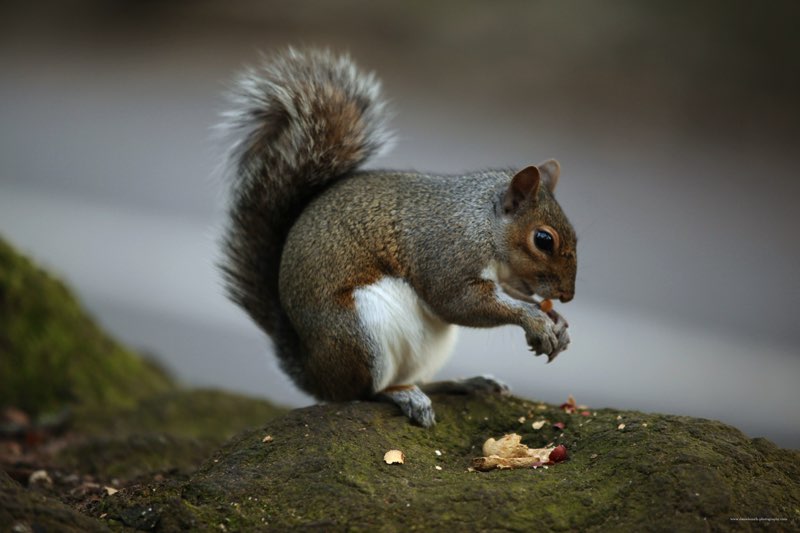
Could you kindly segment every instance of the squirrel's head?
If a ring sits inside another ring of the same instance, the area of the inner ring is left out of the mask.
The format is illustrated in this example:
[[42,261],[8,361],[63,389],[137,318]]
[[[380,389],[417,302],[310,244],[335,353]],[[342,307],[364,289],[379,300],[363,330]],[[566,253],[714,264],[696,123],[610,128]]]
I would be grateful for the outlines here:
[[502,204],[504,214],[509,220],[505,230],[505,240],[508,254],[507,263],[511,274],[510,284],[523,293],[566,302],[573,298],[577,265],[575,232],[553,195],[560,173],[560,164],[554,160],[549,160],[536,166],[529,166],[516,173],[504,193]]

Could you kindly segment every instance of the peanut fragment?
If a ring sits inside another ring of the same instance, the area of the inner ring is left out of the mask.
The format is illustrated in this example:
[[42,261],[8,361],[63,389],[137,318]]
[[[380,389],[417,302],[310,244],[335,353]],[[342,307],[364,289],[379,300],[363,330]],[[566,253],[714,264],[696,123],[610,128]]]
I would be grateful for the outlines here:
[[405,457],[403,452],[399,450],[390,450],[385,453],[384,458],[385,463],[390,464],[404,464]]
[[543,466],[551,461],[550,455],[556,447],[536,448],[531,448],[521,443],[521,437],[517,434],[508,434],[500,439],[489,438],[483,445],[484,456],[472,459],[472,466],[475,470],[484,471],[495,469],[528,468],[532,467]]

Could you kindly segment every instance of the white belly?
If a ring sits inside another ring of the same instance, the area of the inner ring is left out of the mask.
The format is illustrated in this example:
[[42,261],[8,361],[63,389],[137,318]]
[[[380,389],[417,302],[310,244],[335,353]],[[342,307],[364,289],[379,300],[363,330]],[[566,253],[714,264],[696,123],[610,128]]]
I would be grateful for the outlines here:
[[444,322],[434,315],[408,284],[401,279],[386,277],[373,284],[354,291],[355,308],[360,320],[378,353],[373,375],[375,393],[389,386],[414,384],[427,381],[440,369],[450,355],[456,338],[457,327]]

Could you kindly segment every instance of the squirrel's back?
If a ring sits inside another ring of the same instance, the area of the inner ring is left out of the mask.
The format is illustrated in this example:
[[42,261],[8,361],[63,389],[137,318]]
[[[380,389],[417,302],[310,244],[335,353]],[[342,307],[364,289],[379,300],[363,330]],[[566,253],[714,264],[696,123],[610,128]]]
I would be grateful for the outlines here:
[[354,171],[368,158],[387,146],[390,136],[386,129],[387,115],[379,84],[373,75],[359,72],[348,56],[336,56],[326,51],[289,51],[267,59],[261,67],[247,70],[239,79],[233,95],[234,108],[225,115],[225,128],[232,139],[229,156],[234,181],[230,224],[224,241],[225,259],[223,267],[228,294],[272,337],[284,368],[297,379],[301,370],[294,359],[298,346],[298,339],[280,304],[278,288],[280,260],[287,234],[306,205],[330,184]]

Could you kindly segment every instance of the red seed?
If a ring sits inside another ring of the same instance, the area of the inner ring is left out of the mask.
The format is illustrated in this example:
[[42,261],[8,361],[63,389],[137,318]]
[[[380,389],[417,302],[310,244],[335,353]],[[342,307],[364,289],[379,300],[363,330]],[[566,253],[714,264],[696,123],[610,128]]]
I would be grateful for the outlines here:
[[565,445],[557,445],[551,452],[549,456],[549,461],[553,463],[557,463],[566,460],[567,456],[567,451]]
[[551,312],[553,308],[553,304],[551,300],[549,299],[544,299],[540,304],[540,308],[543,312],[547,313]]

